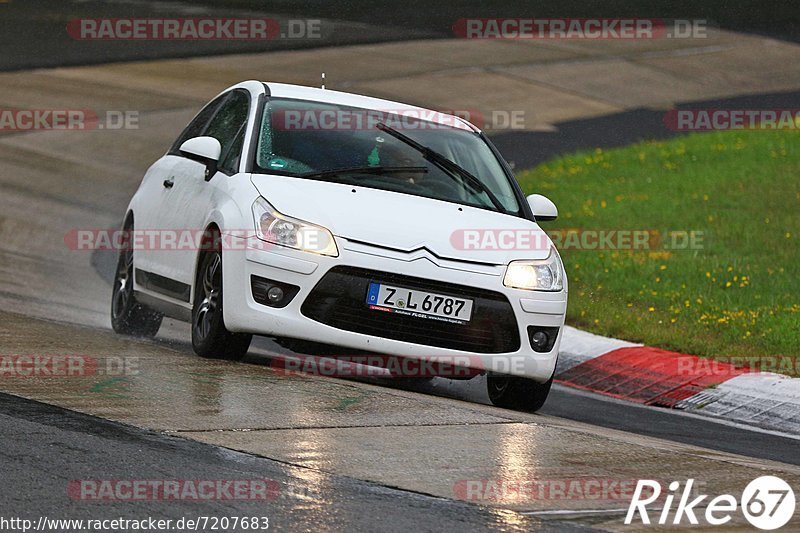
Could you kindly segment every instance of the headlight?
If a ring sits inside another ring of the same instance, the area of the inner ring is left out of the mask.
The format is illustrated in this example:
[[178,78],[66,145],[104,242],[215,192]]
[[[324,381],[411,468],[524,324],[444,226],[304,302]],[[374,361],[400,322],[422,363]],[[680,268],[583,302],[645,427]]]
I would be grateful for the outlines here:
[[549,255],[545,260],[517,261],[511,262],[508,266],[503,280],[504,285],[511,288],[544,291],[559,291],[563,289],[563,266],[556,250],[552,248]]
[[323,227],[308,223],[279,213],[263,198],[259,197],[254,203],[252,207],[255,223],[257,237],[264,241],[309,252],[338,257],[338,250],[334,238],[330,231]]

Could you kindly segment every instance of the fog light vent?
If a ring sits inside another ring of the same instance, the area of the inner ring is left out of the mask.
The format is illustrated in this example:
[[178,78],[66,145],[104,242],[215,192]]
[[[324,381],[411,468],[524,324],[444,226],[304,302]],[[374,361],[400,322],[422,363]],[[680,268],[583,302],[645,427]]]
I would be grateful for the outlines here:
[[558,327],[528,326],[527,330],[530,343],[533,350],[537,352],[543,353],[551,351],[556,341],[559,329]]
[[281,308],[286,307],[299,292],[299,287],[292,285],[256,276],[251,276],[251,288],[254,300],[258,303],[264,305],[277,308]]

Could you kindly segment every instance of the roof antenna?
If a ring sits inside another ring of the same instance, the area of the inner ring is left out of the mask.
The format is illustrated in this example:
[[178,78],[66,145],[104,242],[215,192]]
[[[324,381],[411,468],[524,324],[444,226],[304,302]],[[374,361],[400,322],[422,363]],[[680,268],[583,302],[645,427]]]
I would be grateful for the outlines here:
[[322,80],[321,89],[325,90],[325,72],[322,72],[321,75]]

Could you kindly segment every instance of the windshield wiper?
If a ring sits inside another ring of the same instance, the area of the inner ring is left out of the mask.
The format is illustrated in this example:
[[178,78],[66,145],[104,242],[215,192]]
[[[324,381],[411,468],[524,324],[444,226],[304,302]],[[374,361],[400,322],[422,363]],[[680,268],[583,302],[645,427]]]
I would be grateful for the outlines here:
[[467,170],[449,159],[445,156],[428,147],[421,144],[397,130],[383,123],[377,123],[376,128],[389,134],[408,145],[422,154],[424,158],[443,170],[448,175],[457,181],[459,175],[474,191],[485,193],[494,206],[499,212],[508,213],[502,204],[487,186]]
[[365,166],[361,167],[349,167],[319,171],[313,171],[298,175],[298,177],[316,179],[339,176],[339,175],[351,173],[372,174],[376,175],[402,173],[428,173],[428,168],[424,166]]

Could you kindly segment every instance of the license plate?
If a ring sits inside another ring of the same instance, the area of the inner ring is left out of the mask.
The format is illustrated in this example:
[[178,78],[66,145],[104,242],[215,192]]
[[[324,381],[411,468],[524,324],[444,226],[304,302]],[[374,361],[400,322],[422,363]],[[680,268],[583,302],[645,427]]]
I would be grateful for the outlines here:
[[473,304],[473,300],[412,289],[370,282],[366,303],[372,309],[380,311],[387,311],[407,315],[459,323],[464,323],[470,321]]

